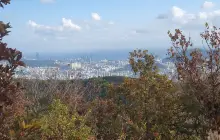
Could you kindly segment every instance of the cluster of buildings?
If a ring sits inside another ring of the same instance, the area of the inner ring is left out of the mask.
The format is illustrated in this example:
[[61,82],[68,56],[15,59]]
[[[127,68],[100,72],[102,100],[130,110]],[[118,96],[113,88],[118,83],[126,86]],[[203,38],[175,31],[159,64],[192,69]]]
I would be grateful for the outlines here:
[[[128,64],[128,62],[124,61],[115,61],[101,60],[103,61],[93,62],[74,62],[70,63],[68,62],[64,62],[54,61],[55,66],[31,67],[32,66],[22,67],[18,67],[16,71],[15,77],[18,78],[37,79],[41,79],[45,80],[48,79],[58,79],[62,80],[67,79],[74,79],[78,78],[82,79],[86,79],[94,77],[116,76],[132,76],[133,74],[130,70],[125,68]],[[34,61],[36,60],[31,60]]]
[[[135,77],[134,73],[132,71],[128,60],[106,60],[106,59],[98,61],[83,61],[79,59],[75,60],[67,61],[53,61],[54,66],[49,66],[47,65],[39,67],[36,67],[36,63],[39,63],[39,61],[33,60],[30,61],[36,61],[34,67],[29,65],[26,66],[28,67],[18,67],[16,71],[15,77],[17,78],[36,79],[40,79],[44,80],[49,79],[58,79],[62,80],[69,79],[74,79],[78,78],[82,79],[86,79],[94,77],[116,76]],[[160,69],[160,73],[162,74],[166,74],[171,78],[172,76],[175,72],[175,67],[173,63],[172,62],[168,62],[164,63],[159,59],[157,61],[156,59],[156,64]]]

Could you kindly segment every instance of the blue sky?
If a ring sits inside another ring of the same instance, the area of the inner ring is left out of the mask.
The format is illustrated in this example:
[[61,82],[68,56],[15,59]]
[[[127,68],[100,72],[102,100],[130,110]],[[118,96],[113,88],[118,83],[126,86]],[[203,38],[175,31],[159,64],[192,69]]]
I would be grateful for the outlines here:
[[199,34],[204,28],[204,24],[206,21],[217,26],[220,25],[220,1],[218,0],[207,1],[199,0],[152,0],[111,0],[107,1],[101,0],[12,0],[11,4],[0,10],[0,14],[3,21],[8,22],[10,21],[13,27],[10,34],[5,40],[8,43],[9,47],[17,48],[24,52],[87,52],[101,50],[113,50],[124,49],[128,50],[137,48],[141,48],[157,50],[164,50],[170,46],[170,41],[167,35],[167,30],[174,30],[176,27],[182,29],[186,34],[190,33],[193,38],[196,45],[200,45]]

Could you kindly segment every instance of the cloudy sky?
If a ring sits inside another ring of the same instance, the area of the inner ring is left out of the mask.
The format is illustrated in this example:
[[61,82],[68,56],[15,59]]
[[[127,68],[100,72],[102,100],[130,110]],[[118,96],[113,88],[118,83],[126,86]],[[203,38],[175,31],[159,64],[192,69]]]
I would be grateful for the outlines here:
[[162,50],[170,46],[170,41],[167,35],[168,30],[174,31],[174,29],[179,28],[183,30],[186,35],[190,34],[193,38],[195,45],[200,45],[202,41],[200,39],[199,35],[204,29],[204,25],[206,21],[220,28],[220,1],[218,0],[207,1],[199,0],[115,0],[32,0],[12,0],[11,4],[0,10],[1,20],[7,22],[11,22],[12,27],[10,36],[5,39],[10,47],[17,48],[22,51],[27,52],[77,52],[103,50],[109,50],[141,48]]

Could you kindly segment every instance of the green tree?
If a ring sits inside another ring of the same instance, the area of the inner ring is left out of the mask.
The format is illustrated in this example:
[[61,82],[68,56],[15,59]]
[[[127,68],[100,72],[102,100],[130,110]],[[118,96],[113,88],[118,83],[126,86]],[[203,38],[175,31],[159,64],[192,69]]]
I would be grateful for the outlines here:
[[70,114],[69,111],[68,107],[64,104],[62,104],[60,100],[54,100],[47,114],[43,115],[41,119],[40,119],[42,134],[44,139],[51,139],[56,140],[54,139],[61,140],[83,140],[88,139],[91,135],[91,128],[86,125],[86,116],[80,116],[76,111],[74,114]]
[[109,83],[109,82],[104,79],[99,77],[100,78],[93,78],[83,81],[84,83],[85,88],[86,86],[86,91],[84,91],[88,94],[85,94],[85,98],[89,101],[91,101],[97,98],[97,97],[101,97],[104,98],[106,96],[107,90]]

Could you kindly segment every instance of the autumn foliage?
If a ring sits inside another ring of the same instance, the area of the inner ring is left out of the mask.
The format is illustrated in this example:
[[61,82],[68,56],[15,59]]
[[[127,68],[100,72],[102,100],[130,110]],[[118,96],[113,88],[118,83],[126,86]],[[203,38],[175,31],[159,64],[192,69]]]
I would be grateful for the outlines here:
[[[201,33],[201,36],[205,43],[204,45],[206,46],[205,53],[200,51],[199,49],[195,49],[190,52],[190,57],[186,55],[192,45],[191,38],[187,39],[180,30],[176,29],[174,35],[169,32],[168,33],[171,39],[173,45],[169,51],[172,57],[176,58],[176,62],[175,64],[177,69],[179,82],[182,86],[181,90],[184,94],[185,99],[191,100],[191,104],[188,108],[187,113],[191,114],[198,128],[195,128],[195,130],[200,129],[200,131],[204,131],[203,133],[209,129],[216,130],[220,131],[220,93],[220,70],[219,72],[220,66],[220,60],[219,62],[220,54],[220,33],[218,28],[214,26],[215,27],[210,27],[207,23],[205,32]],[[189,107],[193,108],[194,106],[195,110],[189,111]],[[197,115],[193,117],[192,115]]]
[[[220,132],[220,36],[220,30],[216,27],[210,27],[206,24],[206,30],[200,35],[206,47],[205,52],[197,48],[193,48],[193,43],[190,37],[188,38],[177,28],[174,33],[168,32],[172,46],[168,51],[168,56],[173,59],[176,67],[176,81],[171,80],[165,75],[161,75],[155,63],[154,56],[146,50],[136,50],[130,52],[129,61],[133,71],[137,78],[124,78],[122,82],[111,83],[114,79],[110,82],[101,78],[95,78],[83,81],[75,80],[68,81],[48,80],[43,81],[37,80],[14,79],[15,69],[20,66],[26,66],[21,60],[23,54],[16,49],[8,48],[6,43],[3,42],[3,37],[7,36],[9,32],[10,24],[0,21],[0,127],[0,139],[5,140],[36,140],[123,140],[193,140],[202,139],[217,140],[219,137],[218,132]],[[0,0],[0,7],[10,4],[10,0]]]
[[[24,62],[20,61],[22,57],[22,53],[16,49],[8,48],[6,43],[3,42],[3,37],[7,36],[9,32],[8,29],[12,27],[9,25],[11,24],[0,21],[0,62],[4,62],[0,64],[0,115],[1,113],[0,120],[0,138],[3,139],[8,139],[8,133],[7,131],[9,130],[14,118],[17,116],[22,115],[24,112],[25,99],[24,95],[21,90],[19,83],[15,83],[13,80],[14,70],[19,66],[24,66]],[[0,7],[4,8],[3,7],[3,5],[6,5],[10,3],[10,0],[1,0],[0,3]]]

